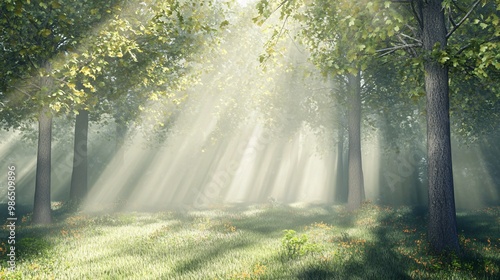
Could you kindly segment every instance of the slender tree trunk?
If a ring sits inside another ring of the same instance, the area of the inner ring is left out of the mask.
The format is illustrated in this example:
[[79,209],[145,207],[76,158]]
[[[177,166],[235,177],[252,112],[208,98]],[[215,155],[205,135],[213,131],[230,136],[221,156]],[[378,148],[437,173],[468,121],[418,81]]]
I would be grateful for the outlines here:
[[85,110],[80,110],[78,115],[76,117],[74,140],[74,157],[70,193],[70,199],[74,201],[79,202],[83,200],[87,194],[88,186],[88,135],[89,113]]
[[[429,214],[428,237],[432,248],[437,252],[449,251],[458,252],[459,248],[456,224],[456,212],[455,208],[451,150],[449,112],[449,87],[448,68],[438,62],[436,58],[429,58],[424,62],[425,74],[425,86],[427,97],[427,142],[428,146]],[[422,3],[423,40],[424,48],[428,53],[438,44],[441,49],[445,48],[447,44],[445,20],[442,4],[442,0],[429,0]]]
[[361,120],[361,83],[360,74],[359,71],[357,75],[348,74],[348,132],[349,136],[348,169],[348,201],[347,208],[350,210],[354,210],[360,207],[365,197],[364,192],[364,182],[362,166],[361,143],[361,136],[360,132]]
[[41,112],[39,116],[39,136],[38,141],[37,164],[36,174],[35,193],[34,199],[33,222],[35,224],[46,224],[51,223],[51,148],[52,126],[52,116],[49,108],[45,107]]
[[[347,200],[347,187],[345,183],[344,152],[344,126],[341,124],[338,131],[337,155],[337,174],[336,181],[335,196],[336,202],[341,203],[345,203]],[[342,114],[338,114],[340,119]]]
[[125,152],[123,148],[124,142],[125,144],[125,139],[127,132],[127,126],[121,121],[116,121],[116,131],[115,138],[116,136],[115,143],[115,158],[120,165],[120,168],[123,164],[125,159]]

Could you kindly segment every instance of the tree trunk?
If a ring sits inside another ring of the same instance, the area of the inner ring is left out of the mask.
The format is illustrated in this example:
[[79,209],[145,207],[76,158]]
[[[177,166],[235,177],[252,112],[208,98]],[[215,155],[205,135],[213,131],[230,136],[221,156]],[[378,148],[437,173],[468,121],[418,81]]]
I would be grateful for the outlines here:
[[119,165],[119,167],[122,167],[125,160],[125,151],[123,148],[125,142],[125,138],[127,134],[127,128],[126,124],[122,121],[117,120],[115,123],[116,123],[115,146],[115,155],[114,157],[116,161]]
[[364,183],[362,166],[361,143],[360,124],[361,126],[361,82],[359,71],[357,75],[348,74],[348,131],[349,137],[348,168],[348,202],[347,206],[348,210],[354,210],[359,208],[365,197],[364,192]]
[[37,164],[35,190],[33,216],[33,224],[46,224],[51,223],[51,148],[52,126],[52,116],[48,108],[43,108],[39,116],[39,134],[38,143]]
[[[429,202],[429,213],[428,236],[432,249],[439,253],[445,251],[459,252],[459,248],[456,224],[456,212],[455,208],[450,136],[449,107],[449,87],[448,68],[438,62],[436,58],[431,57],[424,62],[425,76],[425,86],[427,98],[427,124],[428,176],[429,186],[428,190]],[[423,42],[425,51],[429,54],[437,43],[442,50],[447,44],[445,21],[441,0],[430,0],[422,2]]]
[[89,113],[85,110],[80,110],[78,115],[76,117],[74,140],[74,157],[70,193],[70,199],[74,201],[79,202],[83,200],[87,194],[88,186],[88,135]]
[[[337,203],[345,203],[347,200],[347,187],[345,183],[345,179],[344,156],[344,128],[343,124],[341,124],[338,131],[337,155],[337,170],[335,194],[335,199]],[[338,114],[340,119],[342,114]],[[344,122],[338,121],[342,123]]]

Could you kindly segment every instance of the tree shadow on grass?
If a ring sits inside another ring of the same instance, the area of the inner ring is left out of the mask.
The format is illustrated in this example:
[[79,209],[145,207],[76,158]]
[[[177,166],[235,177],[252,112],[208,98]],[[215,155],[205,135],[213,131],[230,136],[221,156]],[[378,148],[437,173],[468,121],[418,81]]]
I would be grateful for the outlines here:
[[[337,267],[314,266],[304,270],[297,275],[297,278],[302,280],[315,279],[397,279],[412,279],[408,273],[410,270],[410,264],[397,250],[399,239],[394,238],[396,231],[401,231],[404,229],[395,227],[393,225],[399,225],[408,220],[407,216],[395,213],[385,212],[377,218],[377,225],[369,230],[373,237],[373,241],[368,241],[363,245],[351,256],[347,260]],[[344,242],[356,241],[356,238],[348,237],[342,237]],[[413,223],[416,219],[411,219]]]
[[[9,218],[7,211],[0,211],[0,217],[4,222],[4,226],[0,228],[0,262],[4,263],[10,259],[8,255],[11,246],[15,246],[15,258],[16,262],[28,262],[32,260],[49,257],[50,250],[56,245],[50,241],[48,237],[61,236],[71,238],[92,226],[122,226],[134,222],[131,214],[103,215],[88,215],[81,213],[76,213],[64,207],[52,210],[53,223],[46,225],[31,225],[30,219],[32,214],[32,208],[27,206],[16,205],[15,213],[17,218],[15,222],[15,229],[8,226],[10,222],[6,219]],[[15,235],[15,243],[9,244],[9,236]],[[0,205],[0,209],[7,209],[7,205]],[[11,229],[14,229],[13,234]]]
[[[11,257],[7,255],[13,253],[14,251],[15,261],[28,260],[43,255],[52,245],[41,237],[50,234],[51,229],[27,227],[25,222],[23,222],[23,218],[30,214],[32,210],[31,207],[17,204],[14,210],[15,216],[9,216],[8,205],[6,204],[1,204],[0,209],[5,209],[4,211],[0,211],[0,218],[3,222],[3,225],[0,229],[0,260],[2,263],[8,261]],[[10,218],[16,218],[16,220],[7,220]],[[10,250],[12,245],[15,250]]]
[[278,229],[294,229],[299,230],[314,223],[322,222],[335,225],[340,228],[348,228],[354,226],[354,216],[344,211],[340,215],[339,210],[324,206],[315,207],[316,211],[312,214],[310,209],[302,209],[283,205],[276,207],[272,207],[262,210],[256,214],[239,219],[233,220],[234,226],[238,229],[257,233],[258,234],[269,235],[269,234],[281,236],[282,232]]
[[[221,243],[219,246],[204,249],[198,252],[195,257],[192,257],[186,260],[184,260],[176,264],[173,270],[176,274],[183,274],[198,270],[202,268],[204,264],[208,264],[216,258],[230,251],[247,247],[252,243],[240,241],[233,244],[229,244],[226,242]],[[166,277],[167,275],[163,275]]]
[[457,213],[457,225],[459,233],[470,236],[472,235],[478,239],[481,239],[486,242],[487,237],[493,238],[498,237],[500,230],[500,207],[495,208],[489,208],[482,210],[475,211],[471,211],[464,213]]
[[407,273],[409,268],[407,262],[402,259],[400,255],[396,252],[396,244],[388,238],[388,231],[384,229],[377,229],[375,232],[376,237],[374,242],[365,243],[364,250],[358,253],[362,256],[352,257],[340,267],[333,267],[329,268],[319,267],[312,267],[300,273],[297,278],[302,280],[311,279],[412,279]]

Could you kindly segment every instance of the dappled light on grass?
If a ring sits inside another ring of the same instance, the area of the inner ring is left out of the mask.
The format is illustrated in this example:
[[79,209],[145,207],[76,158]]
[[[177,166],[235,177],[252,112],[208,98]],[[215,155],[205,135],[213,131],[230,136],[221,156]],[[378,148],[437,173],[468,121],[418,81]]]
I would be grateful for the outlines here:
[[[72,279],[98,279],[108,277],[139,279],[281,279],[368,279],[372,278],[397,279],[493,279],[500,275],[500,240],[497,235],[498,223],[481,228],[483,222],[498,218],[500,211],[499,207],[470,212],[461,212],[458,218],[461,230],[460,240],[463,251],[462,259],[452,255],[435,256],[429,253],[424,229],[425,219],[408,207],[399,208],[381,207],[368,203],[354,213],[349,213],[340,206],[293,207],[282,205],[265,204],[234,208],[225,207],[206,211],[178,212],[94,214],[76,213],[61,213],[55,217],[55,223],[49,227],[31,226],[27,222],[19,226],[20,259],[17,272],[11,273],[4,268],[0,273],[6,279],[35,279],[39,278]],[[0,254],[4,259],[6,244],[2,244]],[[482,234],[475,234],[479,228]]]

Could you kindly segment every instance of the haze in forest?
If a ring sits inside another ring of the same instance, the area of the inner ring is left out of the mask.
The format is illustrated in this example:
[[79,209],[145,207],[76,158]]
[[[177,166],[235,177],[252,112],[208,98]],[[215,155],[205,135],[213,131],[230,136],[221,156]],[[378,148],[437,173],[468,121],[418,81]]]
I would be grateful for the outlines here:
[[[210,61],[209,70],[202,62],[196,66],[201,73],[198,84],[178,94],[188,97],[164,122],[165,130],[153,133],[152,128],[157,120],[150,113],[173,108],[157,108],[163,101],[153,100],[146,102],[137,118],[148,120],[129,128],[122,146],[117,145],[116,127],[110,116],[90,125],[89,152],[89,193],[83,208],[89,211],[106,210],[115,205],[124,210],[205,209],[227,204],[234,205],[260,203],[304,204],[345,203],[347,199],[347,156],[346,121],[342,111],[346,104],[335,98],[332,92],[338,85],[329,81],[308,60],[309,53],[290,37],[281,43],[279,57],[264,63],[258,60],[271,33],[265,23],[262,27],[254,25],[249,17],[242,15],[221,43],[221,52]],[[365,110],[362,127],[362,152],[366,199],[377,203],[395,205],[409,205],[425,207],[427,202],[425,123],[420,105],[416,103],[416,109],[399,116],[400,127],[380,128],[387,116],[376,111]],[[485,135],[486,140],[468,144],[456,136],[453,141],[453,155],[456,208],[479,208],[495,204],[500,200],[498,162],[500,150],[496,144],[497,134]],[[14,162],[19,170],[18,203],[30,205],[33,199],[36,156],[36,126],[26,128],[23,133],[15,130],[3,131],[0,152],[3,167]],[[55,120],[53,151],[52,188],[52,200],[65,200],[70,182],[73,159],[71,152],[73,143],[72,132],[74,121],[61,117]],[[245,7],[248,1],[238,1]]]

